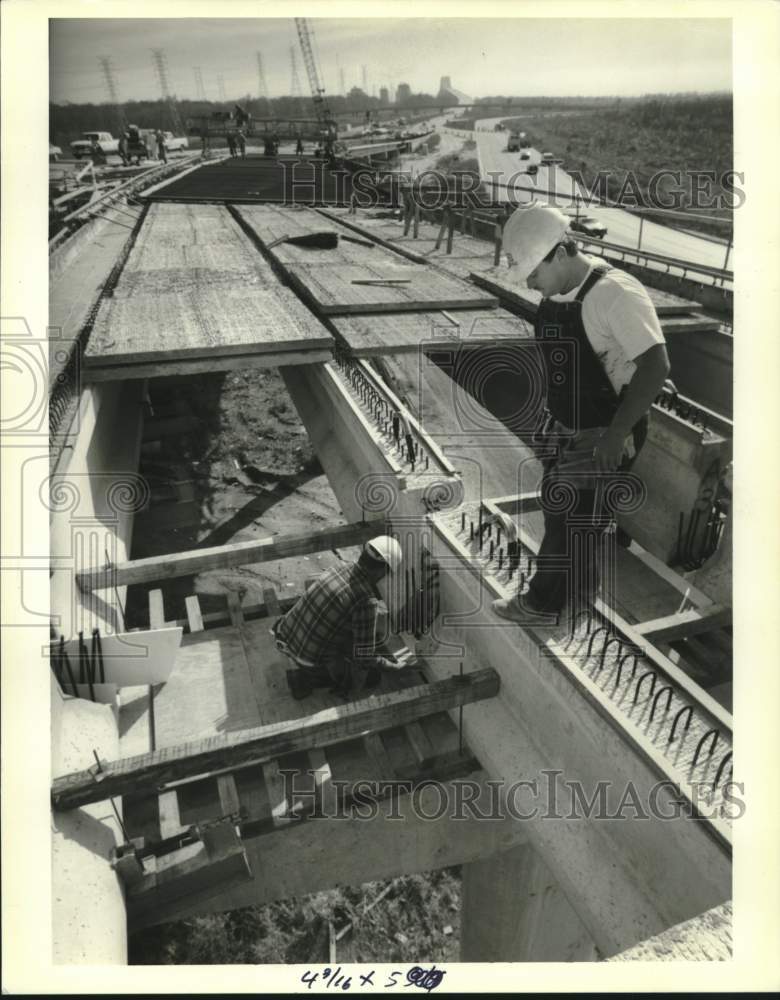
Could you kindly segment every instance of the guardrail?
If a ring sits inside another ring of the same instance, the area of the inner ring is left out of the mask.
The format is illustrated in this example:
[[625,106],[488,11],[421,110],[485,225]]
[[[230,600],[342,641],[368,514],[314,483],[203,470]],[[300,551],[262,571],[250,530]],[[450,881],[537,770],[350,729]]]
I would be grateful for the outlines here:
[[591,247],[620,254],[623,260],[629,255],[638,263],[651,261],[665,265],[668,274],[672,267],[681,268],[683,277],[689,272],[711,277],[722,284],[726,281],[733,282],[733,270],[713,267],[640,249],[627,247],[577,233],[576,237],[578,241],[586,243]]

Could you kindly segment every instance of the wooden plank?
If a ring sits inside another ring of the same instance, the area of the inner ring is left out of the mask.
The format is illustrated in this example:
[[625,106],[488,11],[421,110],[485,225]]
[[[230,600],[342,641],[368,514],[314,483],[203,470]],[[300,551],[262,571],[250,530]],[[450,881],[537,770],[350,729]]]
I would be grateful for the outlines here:
[[253,762],[266,763],[289,753],[324,747],[372,732],[405,724],[435,713],[497,696],[500,684],[497,672],[487,669],[408,689],[332,707],[302,719],[291,719],[267,726],[227,733],[104,764],[101,781],[96,781],[91,770],[81,771],[56,778],[52,785],[51,798],[54,808],[71,808],[149,787],[156,787],[189,776]]
[[404,727],[404,732],[418,763],[422,763],[435,756],[436,750],[419,722],[413,722]]
[[160,838],[165,839],[179,835],[184,828],[181,821],[178,799],[178,794],[175,789],[161,793],[158,798]]
[[263,598],[265,605],[268,610],[270,617],[277,617],[281,614],[281,610],[278,598],[274,588],[271,586],[267,586],[262,589]]
[[528,322],[502,309],[488,310],[459,310],[450,318],[441,311],[433,311],[336,317],[333,321],[335,330],[350,354],[360,357],[412,352],[463,349],[474,347],[499,346],[505,343],[534,339],[533,329]]
[[97,364],[82,370],[82,377],[85,384],[108,381],[143,379],[207,373],[218,371],[243,371],[249,368],[292,367],[299,365],[320,364],[332,360],[331,343],[321,349],[300,351],[288,350],[273,352],[198,358],[188,360],[115,365],[111,363]]
[[388,781],[394,780],[396,776],[395,771],[390,761],[389,756],[379,733],[371,733],[363,738],[363,744],[367,753],[373,769],[372,777],[376,776],[379,780]]
[[239,626],[244,622],[240,599],[237,593],[233,591],[229,591],[226,596],[228,610],[232,625]]
[[262,770],[268,797],[271,817],[274,827],[279,828],[287,825],[294,820],[289,815],[289,805],[286,795],[285,781],[280,772],[278,760],[273,760],[263,766]]
[[221,811],[224,816],[232,816],[240,813],[241,807],[238,791],[235,778],[232,774],[225,774],[217,776],[217,784]]
[[397,245],[364,225],[358,224],[326,209],[317,209],[319,213],[325,217],[338,222],[358,234],[416,263],[422,264],[427,262],[425,257],[403,245]]
[[634,626],[636,632],[656,645],[663,642],[672,642],[730,626],[732,622],[732,609],[714,605],[702,611],[690,610],[640,623]]
[[[540,294],[512,281],[508,278],[500,278],[494,274],[488,275],[474,271],[470,276],[475,285],[494,294],[504,301],[510,302],[519,308],[529,319],[535,316],[541,296]],[[663,307],[658,319],[665,335],[688,331],[707,332],[717,332],[720,327],[720,322],[700,314],[684,315],[669,315]],[[645,287],[649,295],[653,298],[653,289]]]
[[313,772],[313,776],[315,792],[315,800],[319,808],[322,807],[325,794],[332,779],[331,769],[326,757],[324,750],[320,748],[313,748],[308,754],[309,769]]
[[[496,298],[453,276],[436,269],[417,266],[402,266],[388,260],[376,262],[372,260],[361,265],[349,264],[333,268],[325,266],[296,264],[286,265],[285,270],[293,286],[324,315],[375,312],[390,312],[461,308],[468,309],[492,308],[498,304]],[[409,284],[387,285],[369,285],[353,284],[357,280],[379,279],[383,278],[408,280]]]
[[185,598],[185,603],[189,627],[191,633],[202,631],[204,626],[203,625],[199,603],[197,595],[192,595]]
[[328,347],[329,334],[283,285],[226,208],[215,205],[155,205],[151,206],[111,297],[102,300],[85,353],[85,365],[172,361],[213,356]]
[[150,628],[155,629],[159,629],[165,626],[163,597],[162,590],[156,589],[149,592],[148,596],[149,610]]
[[382,526],[380,522],[368,521],[314,531],[226,545],[192,550],[120,563],[107,569],[103,567],[89,568],[77,573],[77,584],[83,590],[92,590],[114,585],[123,586],[193,575],[206,571],[231,568],[251,563],[267,562],[317,552],[360,545],[378,533]]

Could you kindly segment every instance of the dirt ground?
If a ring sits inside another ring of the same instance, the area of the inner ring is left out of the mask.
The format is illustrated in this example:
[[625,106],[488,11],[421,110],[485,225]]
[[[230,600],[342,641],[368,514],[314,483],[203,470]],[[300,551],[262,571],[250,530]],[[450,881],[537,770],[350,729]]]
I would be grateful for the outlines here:
[[[152,487],[152,507],[137,518],[132,555],[137,558],[313,530],[346,522],[276,369],[253,369],[242,372],[215,373],[180,379],[157,380],[152,386],[153,421],[170,419],[190,422],[188,429],[144,442],[139,470]],[[184,598],[197,593],[203,612],[223,610],[227,591],[239,592],[245,606],[262,603],[262,587],[272,585],[280,598],[300,592],[305,578],[333,565],[341,556],[326,552],[294,559],[254,564],[169,581],[162,586],[167,620],[184,617]],[[129,626],[147,624],[147,587],[130,588],[126,609]],[[350,550],[342,550],[341,557],[350,558]]]

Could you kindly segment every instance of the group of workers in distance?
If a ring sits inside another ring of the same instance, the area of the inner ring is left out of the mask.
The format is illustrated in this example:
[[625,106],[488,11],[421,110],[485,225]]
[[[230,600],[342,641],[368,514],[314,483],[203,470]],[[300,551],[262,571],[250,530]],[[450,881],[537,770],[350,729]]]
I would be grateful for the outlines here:
[[[118,152],[124,166],[129,166],[134,158],[139,166],[142,159],[150,157],[152,153],[146,139],[136,125],[130,125],[120,135],[118,145]],[[158,128],[154,133],[154,145],[157,159],[167,164],[167,150],[164,133]]]
[[[544,401],[533,437],[542,466],[541,498],[545,526],[533,576],[516,594],[491,605],[498,619],[533,628],[556,625],[565,611],[572,615],[597,595],[599,584],[599,544],[605,531],[615,523],[609,494],[632,465],[645,439],[650,408],[668,378],[670,367],[663,333],[653,304],[644,286],[633,276],[581,251],[569,232],[569,218],[553,206],[538,204],[514,210],[503,230],[503,248],[508,257],[511,279],[543,295],[535,321],[535,342],[540,354]],[[383,630],[376,627],[383,609],[376,585],[388,574],[399,572],[403,558],[399,543],[387,535],[367,542],[357,562],[325,571],[272,629],[277,646],[296,668],[288,675],[293,696],[301,699],[318,686],[328,686],[344,693],[376,689],[385,669],[398,668],[381,653]],[[518,540],[516,522],[504,514],[494,516],[502,525],[508,541]],[[567,502],[544,502],[557,491]]]

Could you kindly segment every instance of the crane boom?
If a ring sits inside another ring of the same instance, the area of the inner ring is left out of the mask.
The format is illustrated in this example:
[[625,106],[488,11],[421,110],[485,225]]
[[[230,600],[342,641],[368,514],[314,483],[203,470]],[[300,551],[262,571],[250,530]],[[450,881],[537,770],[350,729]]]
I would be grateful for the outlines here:
[[315,58],[312,41],[313,35],[306,18],[295,18],[295,22],[314,104],[315,117],[329,133],[335,132],[335,123],[324,95],[324,88],[321,84]]

